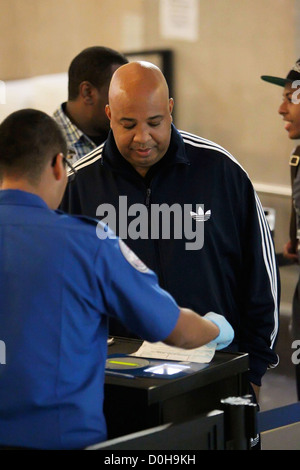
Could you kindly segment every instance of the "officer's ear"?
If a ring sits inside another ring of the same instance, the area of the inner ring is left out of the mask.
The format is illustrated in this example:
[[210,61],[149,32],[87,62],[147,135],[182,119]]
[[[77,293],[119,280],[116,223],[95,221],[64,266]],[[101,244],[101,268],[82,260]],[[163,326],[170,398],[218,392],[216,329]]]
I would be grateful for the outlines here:
[[61,180],[65,175],[66,174],[66,170],[63,153],[59,153],[57,154],[56,154],[51,163],[52,169],[53,167],[53,172],[54,176],[57,181]]

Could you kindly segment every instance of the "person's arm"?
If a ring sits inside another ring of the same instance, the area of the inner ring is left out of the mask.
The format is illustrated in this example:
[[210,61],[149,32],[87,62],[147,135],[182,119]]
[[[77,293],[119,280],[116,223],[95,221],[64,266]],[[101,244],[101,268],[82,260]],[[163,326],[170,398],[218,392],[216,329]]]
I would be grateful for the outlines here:
[[236,337],[238,343],[239,351],[249,353],[249,381],[254,385],[261,386],[261,380],[268,368],[274,368],[278,363],[278,357],[275,350],[279,320],[280,286],[279,270],[277,265],[273,239],[264,211],[253,187],[249,186],[248,196],[245,192],[243,210],[240,218],[244,223],[241,233],[243,264],[242,280],[240,288],[240,302],[241,315],[239,327]]
[[257,403],[259,403],[260,391],[261,387],[251,382],[251,385],[255,394],[256,399]]
[[[98,223],[98,236],[101,240],[95,259],[96,276],[100,287],[99,293],[100,297],[99,303],[103,295],[105,304],[110,317],[118,320],[130,331],[139,337],[150,342],[162,341],[170,345],[188,349],[199,347],[212,341],[216,344],[216,349],[226,348],[233,340],[234,332],[232,327],[224,316],[211,312],[206,313],[203,318],[200,314],[186,308],[180,308],[172,296],[159,286],[157,275],[146,266],[122,240],[115,236],[111,230]],[[93,219],[91,223],[96,223]]]
[[294,250],[292,246],[292,242],[290,241],[286,243],[283,248],[283,254],[284,258],[288,259],[288,260],[293,262],[298,263],[299,259],[298,257],[298,253],[295,251]]
[[217,349],[221,349],[229,345],[233,338],[234,334],[232,327],[224,317],[213,312],[209,312],[203,317],[191,310],[186,308],[181,308],[178,320],[175,327],[169,336],[164,341],[166,344],[186,349],[191,349],[202,346],[213,341],[216,343]]

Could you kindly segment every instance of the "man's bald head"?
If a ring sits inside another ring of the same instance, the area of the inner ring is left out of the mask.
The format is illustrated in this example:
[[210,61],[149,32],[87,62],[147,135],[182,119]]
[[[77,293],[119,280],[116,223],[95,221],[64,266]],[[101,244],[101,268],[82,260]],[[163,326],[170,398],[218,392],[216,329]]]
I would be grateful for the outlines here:
[[158,67],[148,62],[132,62],[119,67],[115,72],[112,78],[109,90],[109,103],[106,107],[106,111],[118,150],[121,154],[141,175],[145,176],[150,167],[159,161],[166,153],[170,142],[173,104],[173,99],[169,97],[169,90],[164,76]]
[[113,104],[113,100],[123,93],[125,93],[129,96],[133,96],[137,97],[141,96],[144,97],[155,90],[157,93],[161,93],[161,99],[169,100],[169,89],[165,77],[159,68],[155,65],[149,62],[143,61],[138,61],[126,64],[118,68],[113,75],[111,81],[109,91],[109,105]]

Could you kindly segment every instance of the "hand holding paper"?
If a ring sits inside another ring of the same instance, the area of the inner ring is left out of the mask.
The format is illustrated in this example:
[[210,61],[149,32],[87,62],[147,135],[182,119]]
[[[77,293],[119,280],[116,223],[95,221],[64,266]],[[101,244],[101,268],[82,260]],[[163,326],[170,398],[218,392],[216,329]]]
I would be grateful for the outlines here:
[[234,331],[229,322],[224,318],[226,317],[213,312],[209,312],[203,316],[217,325],[220,331],[219,335],[209,344],[214,343],[216,344],[216,350],[222,349],[228,346],[232,341],[234,337]]

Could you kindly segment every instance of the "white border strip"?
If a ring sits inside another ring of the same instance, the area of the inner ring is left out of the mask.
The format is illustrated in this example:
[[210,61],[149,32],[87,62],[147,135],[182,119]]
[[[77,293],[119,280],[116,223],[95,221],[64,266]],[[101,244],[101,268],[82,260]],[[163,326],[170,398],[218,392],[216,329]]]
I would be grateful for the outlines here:
[[291,197],[291,187],[289,186],[279,185],[275,185],[257,182],[252,182],[256,192],[261,193],[271,194],[280,196]]

